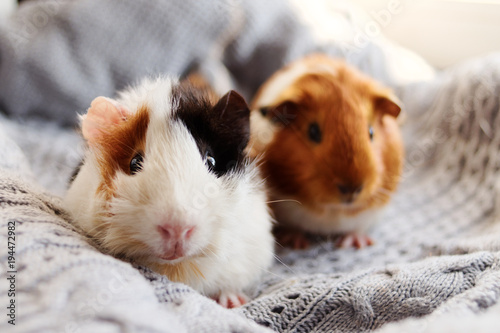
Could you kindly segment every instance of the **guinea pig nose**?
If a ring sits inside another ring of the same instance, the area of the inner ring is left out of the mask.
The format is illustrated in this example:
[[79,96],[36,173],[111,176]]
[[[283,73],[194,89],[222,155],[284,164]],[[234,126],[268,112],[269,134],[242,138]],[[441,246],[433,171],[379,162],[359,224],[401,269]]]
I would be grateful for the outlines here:
[[195,228],[194,226],[185,226],[166,224],[162,224],[164,225],[159,225],[157,228],[160,234],[163,238],[167,240],[170,239],[182,240],[186,240],[190,238]]

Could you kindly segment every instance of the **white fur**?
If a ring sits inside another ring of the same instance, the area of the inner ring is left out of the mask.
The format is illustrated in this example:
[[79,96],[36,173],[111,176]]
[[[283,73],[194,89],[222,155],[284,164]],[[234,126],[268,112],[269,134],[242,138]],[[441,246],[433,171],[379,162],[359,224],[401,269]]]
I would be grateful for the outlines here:
[[91,150],[87,152],[84,165],[68,191],[65,201],[66,206],[73,216],[75,222],[92,235],[92,228],[103,223],[109,223],[109,230],[102,239],[104,247],[108,244],[115,244],[120,237],[130,237],[146,245],[127,255],[143,263],[168,263],[156,257],[161,254],[163,240],[156,227],[166,221],[197,226],[186,248],[186,257],[175,261],[189,260],[199,268],[204,278],[191,273],[184,282],[206,295],[215,296],[232,292],[237,293],[252,284],[271,263],[273,258],[273,239],[271,233],[271,220],[266,203],[266,198],[257,168],[253,165],[248,165],[243,173],[226,175],[218,178],[207,170],[194,139],[181,121],[172,119],[173,112],[170,93],[173,85],[178,84],[175,79],[165,79],[147,80],[137,87],[121,94],[118,101],[132,112],[145,104],[150,109],[150,121],[146,137],[143,170],[131,176],[118,171],[113,182],[117,189],[115,197],[111,199],[109,211],[113,213],[113,217],[101,218],[99,214],[106,210],[104,199],[95,193],[102,177],[96,162],[97,155]]
[[280,71],[278,75],[274,75],[271,79],[266,85],[266,89],[262,91],[256,103],[260,107],[265,106],[272,105],[283,91],[299,78],[305,74],[310,72],[310,68],[303,62],[296,62],[291,66]]
[[[276,216],[279,216],[280,222],[284,222],[301,229],[307,230],[309,232],[325,235],[351,233],[364,234],[375,224],[382,218],[384,209],[379,207],[365,210],[355,215],[351,216],[342,213],[342,209],[337,206],[325,207],[323,214],[315,213],[303,208],[300,203],[293,201],[282,201],[274,204],[273,206]],[[348,208],[344,208],[346,211]]]

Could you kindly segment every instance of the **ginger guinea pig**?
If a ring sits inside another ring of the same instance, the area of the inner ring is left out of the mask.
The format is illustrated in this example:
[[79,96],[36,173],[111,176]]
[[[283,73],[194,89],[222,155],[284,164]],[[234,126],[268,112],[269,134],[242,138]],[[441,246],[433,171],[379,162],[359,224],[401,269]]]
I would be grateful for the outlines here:
[[245,302],[244,289],[255,283],[272,262],[274,242],[271,231],[271,219],[264,188],[255,163],[250,162],[245,152],[249,137],[249,121],[250,112],[244,99],[233,90],[213,103],[209,95],[186,82],[179,83],[176,79],[161,78],[156,80],[146,80],[136,87],[122,92],[116,100],[100,97],[95,99],[85,115],[81,116],[81,130],[88,147],[82,164],[72,182],[65,198],[65,205],[74,220],[88,235],[96,239],[109,254],[136,262],[167,276],[171,280],[185,283],[202,293],[217,300],[222,306],[233,307]]
[[343,62],[324,55],[316,54],[301,59],[283,68],[270,77],[258,91],[251,105],[251,155],[261,157],[261,169],[271,192],[271,205],[281,230],[286,230],[285,234],[279,233],[278,241],[301,249],[309,244],[302,231],[323,235],[341,234],[338,245],[362,247],[373,243],[366,233],[368,228],[379,219],[381,208],[388,203],[400,180],[404,156],[403,145],[397,119],[401,109],[396,98],[390,90]]

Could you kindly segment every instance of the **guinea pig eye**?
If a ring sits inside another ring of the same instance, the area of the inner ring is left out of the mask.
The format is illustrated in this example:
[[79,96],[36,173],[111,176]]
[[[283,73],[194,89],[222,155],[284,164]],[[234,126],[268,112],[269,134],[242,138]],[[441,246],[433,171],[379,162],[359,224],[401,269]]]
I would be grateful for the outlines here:
[[206,152],[205,155],[205,163],[209,169],[210,170],[214,170],[216,165],[216,161],[215,159],[210,152]]
[[137,173],[142,170],[143,156],[139,153],[135,155],[130,162],[130,173],[133,175]]
[[369,137],[371,141],[373,141],[374,131],[372,126],[370,126],[369,129]]
[[322,139],[322,134],[320,129],[318,123],[314,122],[309,125],[308,133],[309,139],[313,141],[313,142],[320,143]]

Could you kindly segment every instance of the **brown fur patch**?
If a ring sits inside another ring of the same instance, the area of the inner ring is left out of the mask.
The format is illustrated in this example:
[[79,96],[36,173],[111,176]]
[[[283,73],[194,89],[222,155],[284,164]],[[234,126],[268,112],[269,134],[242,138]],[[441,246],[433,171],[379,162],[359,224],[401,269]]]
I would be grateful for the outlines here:
[[182,82],[181,80],[181,85],[185,84],[189,84],[193,87],[203,92],[207,97],[212,104],[216,104],[219,98],[218,94],[217,94],[208,81],[200,72],[194,71],[187,76]]
[[191,261],[184,261],[174,264],[162,264],[154,263],[149,266],[155,271],[161,274],[165,275],[172,281],[177,282],[181,282],[185,283],[193,278],[204,279],[204,277],[201,271],[197,265]]
[[[309,209],[321,213],[325,204],[342,202],[337,185],[342,184],[353,187],[363,185],[363,190],[354,203],[356,208],[345,210],[346,215],[353,215],[365,209],[382,205],[388,202],[390,195],[396,188],[402,171],[403,147],[395,116],[399,107],[390,101],[391,91],[357,71],[340,62],[324,56],[311,56],[302,61],[312,66],[330,66],[333,71],[312,71],[300,77],[276,98],[267,116],[282,125],[263,153],[262,171],[272,190],[282,198],[293,198]],[[314,122],[319,124],[322,135],[321,143],[314,142],[308,138],[308,127]],[[374,141],[370,141],[369,130],[370,125],[374,130]],[[382,109],[383,105],[391,105],[390,110]],[[257,98],[253,108],[259,107]],[[387,98],[388,103],[380,103]],[[262,89],[267,89],[265,84]]]
[[138,153],[143,153],[145,149],[146,134],[149,122],[149,112],[146,106],[142,106],[136,113],[132,114],[124,121],[114,126],[110,126],[97,141],[94,149],[97,149],[98,161],[101,172],[102,181],[97,190],[98,193],[102,193],[108,201],[113,196],[115,189],[113,185],[113,180],[117,172],[120,171],[130,175],[130,160]]

